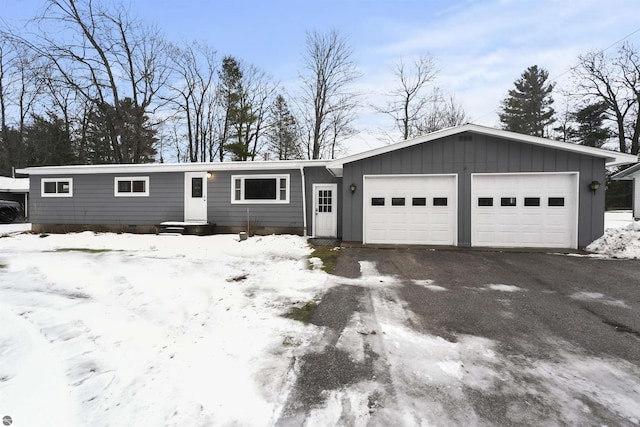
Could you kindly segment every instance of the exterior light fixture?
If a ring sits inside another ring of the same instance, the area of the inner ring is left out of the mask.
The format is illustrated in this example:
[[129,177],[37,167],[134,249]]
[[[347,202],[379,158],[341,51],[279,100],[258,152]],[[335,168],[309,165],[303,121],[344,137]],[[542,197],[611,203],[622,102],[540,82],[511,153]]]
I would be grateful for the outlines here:
[[206,175],[208,180],[211,180],[213,178],[214,174],[211,172],[207,172],[207,174]]
[[594,193],[599,189],[601,184],[599,183],[601,182],[597,181],[593,180],[589,185],[590,190]]
[[349,188],[350,188],[350,190],[352,194],[356,191],[357,187],[355,183],[352,183]]

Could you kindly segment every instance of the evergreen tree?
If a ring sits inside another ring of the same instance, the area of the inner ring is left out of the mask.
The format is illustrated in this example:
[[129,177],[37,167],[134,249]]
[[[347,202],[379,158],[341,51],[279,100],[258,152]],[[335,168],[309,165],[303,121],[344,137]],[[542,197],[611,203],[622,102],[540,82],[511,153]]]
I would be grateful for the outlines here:
[[573,113],[573,117],[578,126],[570,135],[578,144],[600,148],[608,139],[611,135],[609,129],[602,126],[605,119],[605,113],[608,107],[605,101],[593,104],[589,104]]
[[34,115],[32,124],[28,125],[25,130],[25,164],[31,166],[46,166],[72,164],[76,162],[71,137],[68,132],[64,120],[50,113],[48,118]]
[[545,136],[545,128],[555,121],[554,117],[553,100],[551,93],[554,87],[552,83],[547,82],[549,72],[535,65],[528,68],[514,84],[516,88],[509,90],[508,95],[502,102],[502,111],[498,116],[505,130],[541,137]]
[[298,138],[298,127],[297,122],[290,110],[286,101],[282,95],[278,95],[270,108],[271,112],[271,119],[270,128],[267,134],[269,152],[275,155],[278,160],[293,160],[302,158],[302,152]]

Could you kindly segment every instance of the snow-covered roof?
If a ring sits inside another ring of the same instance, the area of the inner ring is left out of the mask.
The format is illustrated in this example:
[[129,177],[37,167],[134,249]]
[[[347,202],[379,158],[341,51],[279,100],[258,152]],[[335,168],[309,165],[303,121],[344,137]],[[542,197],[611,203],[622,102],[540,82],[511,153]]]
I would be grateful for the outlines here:
[[0,192],[15,192],[22,193],[29,192],[29,178],[18,178],[4,177],[0,176]]
[[310,166],[326,166],[329,160],[283,160],[281,161],[258,161],[246,162],[242,161],[228,162],[171,163],[124,164],[90,165],[52,166],[38,167],[30,167],[17,170],[18,173],[33,175],[93,174],[120,173],[149,173],[156,172],[225,171],[252,170],[268,170],[297,169]]
[[604,158],[607,166],[614,166],[638,162],[637,156],[618,152],[547,139],[474,124],[466,124],[459,126],[443,129],[423,136],[367,151],[330,162],[327,167],[335,176],[342,176],[342,169],[345,164],[427,142],[467,132],[491,136],[509,140],[578,153],[596,157]]
[[611,177],[613,180],[633,180],[635,176],[636,177],[640,177],[640,163],[637,164],[626,169],[616,174]]

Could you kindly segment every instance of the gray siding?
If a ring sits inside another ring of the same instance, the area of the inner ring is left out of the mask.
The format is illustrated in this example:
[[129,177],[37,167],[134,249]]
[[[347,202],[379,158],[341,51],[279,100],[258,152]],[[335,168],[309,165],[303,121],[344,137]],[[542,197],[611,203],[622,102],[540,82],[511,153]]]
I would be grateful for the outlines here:
[[[208,198],[208,215],[209,221],[223,227],[242,227],[246,225],[247,217],[259,227],[292,227],[303,228],[301,174],[299,169],[288,170],[234,171],[214,172],[214,177],[209,181],[207,190]],[[290,185],[289,204],[274,203],[250,204],[231,204],[231,175],[277,175],[280,174],[289,174]]]
[[[114,197],[114,176],[131,176],[131,174],[91,174],[56,176],[46,176],[46,178],[73,178],[73,197],[41,197],[41,176],[31,176],[30,219],[35,224],[56,224],[153,225],[165,221],[182,221],[184,217],[184,172],[159,173],[141,174],[137,176],[149,176],[150,197]],[[286,170],[214,172],[207,185],[208,207],[208,221],[223,227],[245,227],[247,218],[247,208],[249,220],[257,222],[257,226],[283,228],[293,227],[301,229],[303,225],[302,204],[302,181],[299,169]],[[290,174],[290,189],[289,204],[231,204],[231,175],[254,175],[256,174]]]
[[[588,188],[590,181],[605,182],[605,159],[481,135],[473,134],[471,142],[463,140],[457,135],[428,142],[346,164],[343,171],[343,239],[347,241],[362,241],[362,226],[363,210],[362,191],[363,175],[390,174],[430,174],[453,173],[458,174],[458,245],[469,246],[471,241],[471,173],[541,172],[579,172],[579,213],[578,246],[585,246],[603,234],[604,228],[604,187],[593,195]],[[353,181],[359,189],[351,196],[348,187]]]
[[73,197],[41,197],[41,176],[30,176],[30,190],[29,210],[30,221],[35,224],[89,224],[128,225],[152,225],[164,221],[182,221],[184,214],[184,179],[182,173],[154,173],[138,175],[149,176],[149,197],[114,197],[114,177],[119,176],[133,176],[129,174],[111,174],[48,176],[43,178],[73,178]]

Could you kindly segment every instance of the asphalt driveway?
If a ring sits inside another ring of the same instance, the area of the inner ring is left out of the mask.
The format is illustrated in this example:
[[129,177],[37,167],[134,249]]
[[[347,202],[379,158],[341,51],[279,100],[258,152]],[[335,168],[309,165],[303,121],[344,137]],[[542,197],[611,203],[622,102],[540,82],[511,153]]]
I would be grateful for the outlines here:
[[[399,293],[410,309],[420,317],[420,327],[425,331],[453,339],[456,334],[469,334],[498,340],[505,351],[518,352],[533,348],[543,357],[550,336],[559,337],[593,355],[621,358],[640,366],[640,260],[614,260],[555,254],[456,250],[446,251],[411,249],[379,249],[351,248],[342,250],[337,274],[355,277],[359,260],[374,261],[380,273],[400,277],[404,284]],[[431,280],[435,286],[445,287],[446,292],[437,292],[415,284],[415,280]],[[492,285],[506,285],[498,298],[487,289]],[[509,286],[514,286],[522,290],[510,290]]]
[[[342,248],[337,264],[338,285],[325,294],[311,322],[328,328],[325,351],[303,357],[298,380],[280,425],[298,425],[313,408],[327,404],[327,396],[339,389],[348,397],[352,388],[367,389],[369,414],[358,416],[353,399],[342,398],[342,418],[335,422],[344,425],[539,425],[639,425],[640,390],[640,260],[612,260],[560,254],[462,250]],[[357,361],[352,357],[354,344],[340,346],[355,318],[362,341],[362,357]],[[398,324],[407,329],[400,334]]]

